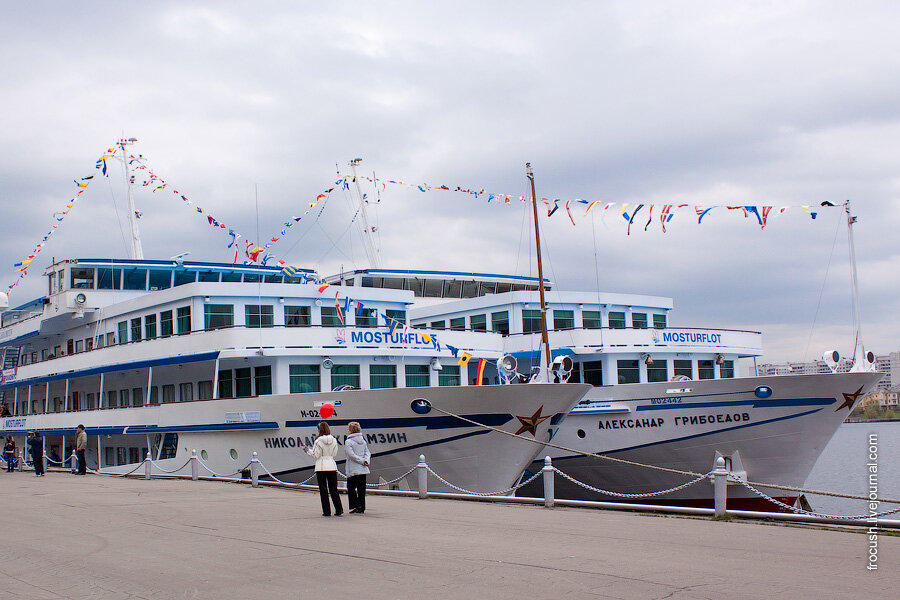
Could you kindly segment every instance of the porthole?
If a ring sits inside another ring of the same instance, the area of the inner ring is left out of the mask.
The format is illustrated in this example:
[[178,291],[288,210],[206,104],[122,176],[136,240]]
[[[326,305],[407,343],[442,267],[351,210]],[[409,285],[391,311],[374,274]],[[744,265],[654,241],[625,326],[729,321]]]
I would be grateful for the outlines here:
[[577,435],[579,438],[584,439],[586,436],[586,434],[584,430],[580,429],[577,430]]
[[230,451],[230,455],[233,460],[237,460],[238,458],[238,453],[235,449],[231,449]]
[[755,395],[759,398],[764,399],[768,398],[772,396],[773,392],[772,388],[765,386],[760,386],[755,389]]
[[208,454],[206,450],[204,449],[203,451],[202,449],[200,455],[202,460],[207,461],[208,459]]

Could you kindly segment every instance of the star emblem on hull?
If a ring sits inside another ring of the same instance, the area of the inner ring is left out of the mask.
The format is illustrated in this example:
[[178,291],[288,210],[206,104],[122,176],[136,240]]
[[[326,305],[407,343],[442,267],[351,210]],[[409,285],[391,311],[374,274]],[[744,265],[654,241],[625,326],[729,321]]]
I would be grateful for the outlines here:
[[531,433],[536,438],[536,429],[542,422],[550,418],[550,416],[541,416],[543,405],[542,405],[529,417],[515,416],[520,421],[521,426],[515,434],[518,435],[527,432]]
[[852,411],[853,406],[861,394],[863,387],[864,386],[860,386],[854,393],[850,394],[846,393],[842,393],[845,402],[834,411],[837,412],[846,407],[848,411]]

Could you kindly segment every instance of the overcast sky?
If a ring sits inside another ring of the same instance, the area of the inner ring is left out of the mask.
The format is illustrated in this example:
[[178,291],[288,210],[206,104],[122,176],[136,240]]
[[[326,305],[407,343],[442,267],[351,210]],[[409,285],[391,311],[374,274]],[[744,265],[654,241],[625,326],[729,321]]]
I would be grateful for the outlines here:
[[[864,341],[877,354],[900,350],[898,242],[900,74],[900,6],[890,2],[455,2],[437,8],[417,2],[348,3],[220,2],[85,3],[53,2],[7,4],[0,27],[0,207],[0,270],[4,288],[14,280],[13,264],[29,253],[73,195],[73,179],[93,174],[95,159],[121,135],[140,139],[135,146],[159,176],[246,238],[269,237],[291,216],[300,216],[352,158],[362,157],[361,172],[405,181],[526,195],[525,161],[533,163],[538,196],[650,205],[676,204],[793,205],[853,201]],[[736,211],[712,211],[699,226],[692,208],[678,212],[662,234],[657,221],[645,233],[646,212],[636,219],[629,237],[618,214],[583,218],[584,206],[575,210],[575,228],[562,210],[542,221],[549,276],[558,288],[651,294],[675,298],[672,325],[759,330],[770,361],[813,359],[831,347],[850,355],[853,337],[847,236],[840,209],[821,210],[815,222],[797,208],[771,220],[765,230]],[[426,193],[389,186],[373,209],[383,266],[534,274],[522,205],[498,206],[464,194],[435,191]],[[53,257],[126,257],[125,196],[120,164],[113,164],[113,178],[95,181],[55,232],[26,280],[13,291],[12,306],[45,293],[40,274]],[[368,266],[347,194],[336,192],[273,247],[278,257],[323,273]],[[165,258],[189,250],[191,259],[230,261],[229,239],[174,195],[141,189],[136,194],[146,258]]]

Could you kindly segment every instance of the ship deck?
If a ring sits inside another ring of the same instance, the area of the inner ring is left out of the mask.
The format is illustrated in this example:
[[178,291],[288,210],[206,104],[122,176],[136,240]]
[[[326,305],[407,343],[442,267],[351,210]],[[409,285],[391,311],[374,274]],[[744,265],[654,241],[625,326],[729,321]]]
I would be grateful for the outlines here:
[[79,598],[292,598],[360,596],[371,599],[424,597],[433,598],[741,598],[890,597],[894,591],[900,537],[879,535],[880,571],[865,570],[868,541],[863,532],[646,515],[619,512],[382,496],[368,496],[366,514],[323,518],[316,492],[202,481],[125,479],[49,472],[45,478],[3,471],[0,475],[0,521],[4,546],[0,585],[5,597],[38,599]]

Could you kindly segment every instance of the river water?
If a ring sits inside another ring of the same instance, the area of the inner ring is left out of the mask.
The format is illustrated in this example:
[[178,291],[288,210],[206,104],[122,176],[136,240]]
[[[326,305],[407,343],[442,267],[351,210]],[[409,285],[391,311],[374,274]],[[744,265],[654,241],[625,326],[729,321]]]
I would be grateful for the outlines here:
[[[881,423],[846,423],[841,425],[823,452],[812,471],[804,487],[815,489],[865,495],[869,494],[869,463],[877,463],[877,496],[900,499],[900,422]],[[807,496],[815,511],[837,515],[855,515],[868,514],[869,502],[822,496]],[[896,505],[881,504],[879,511],[888,510],[900,507]],[[870,446],[875,446],[875,460],[870,460]],[[900,512],[884,518],[900,520]]]

